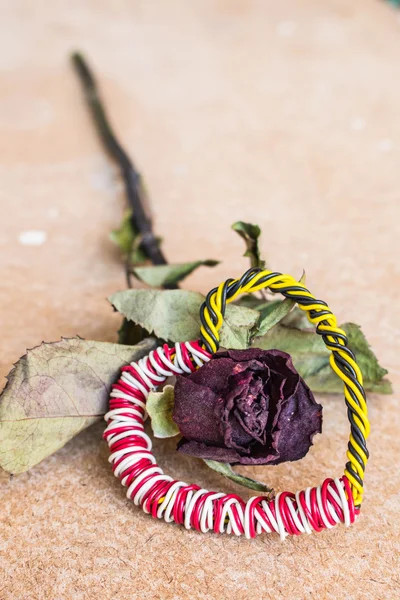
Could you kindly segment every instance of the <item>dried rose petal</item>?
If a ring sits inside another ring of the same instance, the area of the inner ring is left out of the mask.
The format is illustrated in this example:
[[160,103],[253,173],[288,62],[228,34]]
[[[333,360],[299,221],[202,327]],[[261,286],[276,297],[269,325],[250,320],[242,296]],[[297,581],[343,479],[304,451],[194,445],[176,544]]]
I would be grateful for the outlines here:
[[245,350],[231,350],[218,353],[199,370],[187,376],[178,377],[175,389],[175,405],[173,417],[184,437],[178,444],[178,451],[202,458],[237,464],[276,464],[300,459],[308,452],[315,434],[321,432],[322,422],[322,406],[316,403],[311,391],[294,368],[289,354],[276,350],[249,349]]

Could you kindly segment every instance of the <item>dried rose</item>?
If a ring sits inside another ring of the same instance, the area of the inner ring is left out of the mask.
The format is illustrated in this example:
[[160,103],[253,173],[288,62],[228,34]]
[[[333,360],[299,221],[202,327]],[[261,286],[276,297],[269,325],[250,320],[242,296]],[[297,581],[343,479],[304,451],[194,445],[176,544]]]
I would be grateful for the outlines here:
[[236,464],[274,464],[301,459],[308,452],[315,434],[321,432],[322,422],[322,406],[316,403],[312,393],[295,369],[289,354],[276,350],[247,349],[225,351],[217,354],[199,370],[185,377],[178,377],[175,389],[175,405],[173,418],[184,437],[178,444],[178,451],[201,458]]

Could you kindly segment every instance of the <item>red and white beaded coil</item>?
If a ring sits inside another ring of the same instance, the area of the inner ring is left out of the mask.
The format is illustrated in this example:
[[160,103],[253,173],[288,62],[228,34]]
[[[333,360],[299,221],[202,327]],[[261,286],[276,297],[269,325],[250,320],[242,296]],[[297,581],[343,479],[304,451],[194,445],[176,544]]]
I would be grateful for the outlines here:
[[146,400],[149,392],[165,382],[168,377],[178,374],[192,373],[212,357],[196,340],[158,348],[140,360],[122,368],[121,378],[112,388],[110,396],[110,411],[104,416],[108,424],[104,434],[111,452],[109,459],[113,466],[114,473],[127,489],[127,497],[155,518],[184,525],[188,529],[193,528],[203,532],[232,533],[252,538],[261,533],[277,532],[283,541],[287,535],[297,535],[334,527],[338,522],[349,526],[354,520],[357,513],[347,476],[325,480],[321,486],[310,488],[296,493],[280,492],[272,501],[262,496],[252,497],[246,502],[239,495],[208,491],[197,485],[175,480],[163,472],[151,451],[152,445],[151,439],[144,431],[144,422],[146,418]]

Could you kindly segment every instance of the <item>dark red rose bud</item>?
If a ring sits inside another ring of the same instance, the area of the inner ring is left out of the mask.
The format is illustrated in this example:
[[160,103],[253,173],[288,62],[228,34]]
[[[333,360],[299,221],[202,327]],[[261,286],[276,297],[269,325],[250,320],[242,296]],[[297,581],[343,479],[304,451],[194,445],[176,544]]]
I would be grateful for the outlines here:
[[197,371],[187,376],[178,376],[175,388],[175,405],[173,418],[184,437],[179,443],[177,450],[201,458],[237,464],[277,464],[282,462],[299,460],[308,452],[315,434],[321,432],[322,422],[322,406],[317,404],[311,391],[294,368],[291,358],[288,354],[277,350],[248,349],[244,350],[231,350],[218,353],[207,363]]

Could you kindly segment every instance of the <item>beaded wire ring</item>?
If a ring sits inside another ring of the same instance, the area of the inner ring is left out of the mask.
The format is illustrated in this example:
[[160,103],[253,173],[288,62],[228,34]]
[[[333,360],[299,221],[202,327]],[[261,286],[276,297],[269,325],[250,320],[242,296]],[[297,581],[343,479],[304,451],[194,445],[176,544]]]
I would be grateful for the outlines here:
[[[109,412],[104,416],[108,424],[104,434],[111,452],[109,459],[115,475],[127,489],[127,497],[153,517],[176,523],[205,532],[244,534],[248,539],[264,532],[277,532],[282,540],[288,535],[297,535],[334,527],[338,522],[350,526],[359,512],[362,503],[364,473],[369,454],[366,445],[370,429],[362,375],[352,352],[347,346],[348,340],[344,331],[338,327],[336,318],[326,303],[315,298],[308,289],[289,275],[252,267],[239,279],[229,279],[209,292],[200,310],[201,332],[199,341],[177,343],[171,347],[165,344],[137,362],[123,367],[120,379],[112,388]],[[351,431],[347,451],[347,462],[342,478],[327,478],[321,485],[295,493],[280,491],[272,501],[264,496],[251,497],[247,502],[237,495],[212,492],[193,484],[189,485],[164,474],[151,451],[153,442],[144,431],[144,421],[146,417],[146,400],[149,392],[165,382],[172,375],[190,373],[201,367],[219,349],[219,331],[223,322],[226,304],[236,299],[240,294],[256,292],[265,288],[296,301],[331,352],[330,363],[333,370],[344,383],[344,391]]]

